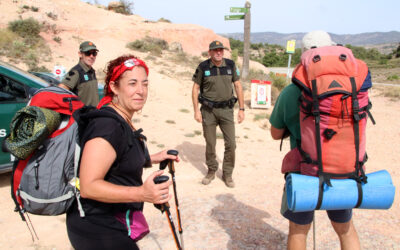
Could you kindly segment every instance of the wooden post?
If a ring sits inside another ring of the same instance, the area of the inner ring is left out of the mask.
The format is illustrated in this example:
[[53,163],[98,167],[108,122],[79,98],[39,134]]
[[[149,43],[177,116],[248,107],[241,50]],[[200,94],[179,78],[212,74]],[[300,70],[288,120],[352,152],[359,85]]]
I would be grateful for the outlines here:
[[244,22],[244,40],[243,59],[242,68],[241,79],[247,79],[249,72],[249,64],[250,44],[250,36],[251,16],[250,10],[251,6],[250,1],[246,1],[245,6],[246,9],[247,7],[247,12],[245,13]]

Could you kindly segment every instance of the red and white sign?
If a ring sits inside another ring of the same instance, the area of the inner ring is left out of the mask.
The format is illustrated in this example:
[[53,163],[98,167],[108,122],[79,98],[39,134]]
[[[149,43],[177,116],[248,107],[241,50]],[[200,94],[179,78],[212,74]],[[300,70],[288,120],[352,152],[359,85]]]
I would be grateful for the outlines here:
[[270,81],[258,80],[251,80],[251,108],[267,108],[271,107],[271,83]]
[[56,78],[61,81],[66,73],[66,71],[64,67],[59,65],[55,65],[57,66],[54,66],[53,70],[53,74],[55,77]]

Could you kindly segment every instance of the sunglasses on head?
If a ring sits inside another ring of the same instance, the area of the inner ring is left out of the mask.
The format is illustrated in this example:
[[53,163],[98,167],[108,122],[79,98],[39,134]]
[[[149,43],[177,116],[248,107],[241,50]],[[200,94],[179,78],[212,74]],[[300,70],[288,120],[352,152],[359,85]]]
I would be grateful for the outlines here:
[[87,56],[94,55],[92,56],[97,56],[97,53],[99,52],[95,51],[87,51],[83,53]]

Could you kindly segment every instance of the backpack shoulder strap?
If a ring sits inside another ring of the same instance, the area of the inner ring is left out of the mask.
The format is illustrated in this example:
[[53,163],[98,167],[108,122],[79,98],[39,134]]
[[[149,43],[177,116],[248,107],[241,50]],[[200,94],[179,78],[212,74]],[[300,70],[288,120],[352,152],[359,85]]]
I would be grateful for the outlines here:
[[[79,128],[78,130],[78,134],[82,135],[83,131],[84,131],[91,120],[94,119],[98,118],[103,117],[111,118],[118,121],[122,127],[123,129],[123,133],[125,134],[128,141],[128,145],[130,146],[133,144],[131,136],[128,136],[128,132],[132,130],[123,118],[116,114],[102,109],[99,110],[94,107],[90,106],[84,106],[83,108],[76,110],[73,114],[73,116],[77,123]],[[81,140],[81,138],[78,139]]]

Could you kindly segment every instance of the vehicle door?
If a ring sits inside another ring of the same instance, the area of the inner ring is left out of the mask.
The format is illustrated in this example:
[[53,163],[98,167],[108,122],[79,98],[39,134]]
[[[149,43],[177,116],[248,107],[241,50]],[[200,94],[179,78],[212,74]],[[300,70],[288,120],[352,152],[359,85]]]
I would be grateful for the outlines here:
[[[6,76],[0,74],[0,140],[1,146],[4,139],[9,133],[10,127],[10,123],[12,119],[16,112],[26,105],[29,100],[29,92],[32,91],[29,87]],[[9,165],[14,159],[9,153],[5,153],[1,151],[0,154],[0,166],[5,165]]]

